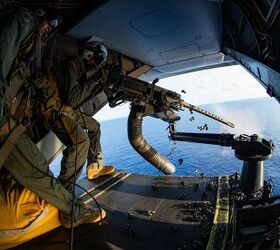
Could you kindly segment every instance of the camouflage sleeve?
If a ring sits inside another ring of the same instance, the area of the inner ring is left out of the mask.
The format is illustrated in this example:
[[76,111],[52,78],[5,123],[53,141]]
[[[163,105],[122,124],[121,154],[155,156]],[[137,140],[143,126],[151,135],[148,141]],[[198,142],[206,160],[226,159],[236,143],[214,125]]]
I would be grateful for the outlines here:
[[96,75],[88,79],[81,79],[82,72],[81,74],[81,68],[74,60],[70,60],[65,64],[60,66],[60,72],[55,71],[57,76],[56,78],[58,82],[60,94],[61,94],[63,102],[67,105],[69,105],[72,107],[77,107],[85,99],[89,96],[96,85],[101,79]]
[[2,111],[6,84],[7,78],[13,62],[18,53],[19,47],[22,42],[27,38],[32,31],[34,27],[34,19],[30,11],[26,9],[20,9],[13,17],[6,22],[0,34],[0,45],[1,43],[0,50],[0,101],[1,109]]
[[34,27],[34,19],[30,11],[26,9],[22,9],[17,12],[15,16],[9,20],[7,22],[3,28],[0,37],[0,82],[1,86],[5,83],[7,76],[12,65],[13,61],[17,55],[20,44],[27,38],[32,31]]

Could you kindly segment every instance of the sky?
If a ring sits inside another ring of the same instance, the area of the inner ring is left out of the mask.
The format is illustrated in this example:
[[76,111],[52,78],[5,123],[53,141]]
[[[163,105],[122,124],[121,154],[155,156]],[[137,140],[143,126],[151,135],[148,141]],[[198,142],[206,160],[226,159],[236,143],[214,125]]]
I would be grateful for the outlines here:
[[[194,72],[166,78],[159,81],[157,85],[177,92],[181,94],[181,98],[190,103],[195,105],[199,105],[247,99],[254,98],[268,97],[264,87],[251,75],[241,66],[237,65],[230,66]],[[129,104],[124,104],[124,105],[116,107],[112,109],[107,105],[93,117],[101,122],[102,121],[126,117],[129,115]],[[186,94],[181,92],[182,90],[186,90]]]

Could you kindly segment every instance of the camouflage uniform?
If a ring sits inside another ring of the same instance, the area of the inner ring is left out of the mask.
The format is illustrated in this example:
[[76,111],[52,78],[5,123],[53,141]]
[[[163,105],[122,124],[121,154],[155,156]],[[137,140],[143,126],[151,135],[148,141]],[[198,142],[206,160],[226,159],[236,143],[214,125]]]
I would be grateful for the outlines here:
[[[27,50],[23,51],[23,45],[27,43],[30,51],[32,47],[41,39],[35,39],[36,33],[36,21],[33,15],[29,10],[23,8],[19,10],[7,21],[2,29],[0,37],[0,107],[2,111],[0,117],[0,125],[2,130],[3,126],[8,122],[10,130],[5,132],[1,131],[0,142],[2,147],[10,134],[16,126],[14,121],[9,117],[10,103],[5,99],[6,105],[5,109],[4,100],[6,97],[6,89],[13,84],[13,79],[22,80],[21,84],[27,81],[29,77],[28,68],[24,63],[26,71],[19,72],[20,75],[14,74],[18,69],[19,54],[21,60],[25,61],[28,57]],[[58,180],[54,178],[44,157],[32,140],[24,132],[17,140],[15,144],[12,148],[5,161],[3,167],[21,184],[37,194],[43,199],[52,204],[66,214],[70,214],[72,210],[72,206],[71,202],[72,196],[63,186]],[[83,208],[80,204],[75,204],[74,209],[74,214],[77,219],[83,216]]]
[[102,151],[101,148],[100,140],[101,136],[100,124],[97,120],[81,111],[79,111],[77,115],[77,119],[79,124],[83,129],[87,130],[87,132],[90,142],[90,146],[87,157],[87,163],[89,164],[95,161],[101,160],[102,156],[100,155]]
[[90,162],[97,161],[101,158],[100,133],[100,124],[94,119],[79,110],[74,111],[79,104],[88,97],[96,85],[106,80],[101,71],[92,77],[88,79],[86,75],[86,70],[81,58],[77,57],[69,57],[58,62],[53,69],[53,74],[55,78],[59,92],[61,101],[63,105],[71,107],[72,111],[63,113],[62,111],[55,119],[49,119],[49,126],[66,147],[66,148],[63,152],[63,157],[61,165],[61,170],[59,180],[69,189],[68,181],[73,179],[75,172],[75,165],[76,163],[76,177],[77,179],[81,172],[86,159]]

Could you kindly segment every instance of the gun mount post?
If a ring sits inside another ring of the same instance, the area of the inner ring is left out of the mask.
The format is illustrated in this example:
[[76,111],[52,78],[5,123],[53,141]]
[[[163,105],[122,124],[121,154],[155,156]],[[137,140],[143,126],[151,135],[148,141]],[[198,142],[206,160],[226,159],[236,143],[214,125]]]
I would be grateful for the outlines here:
[[259,136],[255,134],[250,136],[242,135],[238,137],[232,147],[235,151],[235,155],[238,159],[243,160],[243,165],[240,182],[240,187],[243,193],[247,195],[250,195],[259,191],[263,188],[264,182],[264,160],[270,159],[273,151],[274,150],[274,146],[272,142],[258,137]]

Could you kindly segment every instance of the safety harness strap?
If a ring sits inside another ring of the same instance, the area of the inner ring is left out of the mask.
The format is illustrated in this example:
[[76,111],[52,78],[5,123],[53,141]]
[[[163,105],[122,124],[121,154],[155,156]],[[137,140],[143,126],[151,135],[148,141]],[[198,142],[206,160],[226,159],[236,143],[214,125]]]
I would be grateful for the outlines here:
[[[17,141],[20,136],[25,132],[26,128],[21,124],[20,124],[11,132],[3,144],[0,149],[0,169],[1,169],[5,162],[10,152],[13,148]],[[0,135],[3,135],[9,133],[9,125],[7,122],[5,125],[1,127],[0,131]]]

